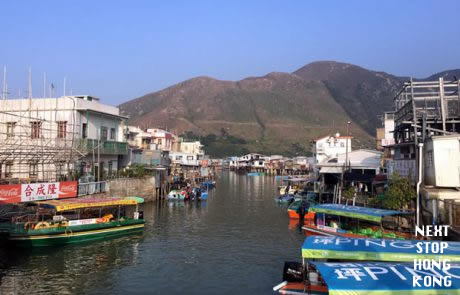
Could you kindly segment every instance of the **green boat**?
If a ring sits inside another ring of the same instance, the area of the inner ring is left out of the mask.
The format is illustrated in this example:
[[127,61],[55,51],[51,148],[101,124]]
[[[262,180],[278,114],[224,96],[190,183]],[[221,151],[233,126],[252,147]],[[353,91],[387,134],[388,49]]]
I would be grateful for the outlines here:
[[[56,200],[41,202],[36,202],[32,208],[31,212],[35,211],[35,214],[27,214],[20,216],[16,216],[8,226],[8,241],[18,247],[33,247],[54,246],[106,239],[110,237],[115,237],[128,234],[142,232],[144,227],[144,220],[141,212],[137,211],[139,200],[132,198],[81,198],[83,199],[65,200]],[[136,206],[136,210],[129,217],[126,210],[128,206]]]

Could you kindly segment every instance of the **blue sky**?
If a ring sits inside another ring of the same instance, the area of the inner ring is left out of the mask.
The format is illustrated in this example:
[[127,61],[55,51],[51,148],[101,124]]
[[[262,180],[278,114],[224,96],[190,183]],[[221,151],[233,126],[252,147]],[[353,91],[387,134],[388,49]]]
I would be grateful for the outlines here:
[[34,96],[43,96],[43,72],[47,73],[48,83],[54,82],[58,94],[62,94],[64,77],[67,77],[67,90],[75,93],[86,93],[101,97],[105,103],[115,105],[150,92],[159,90],[189,78],[204,75],[226,80],[237,80],[250,76],[259,76],[273,71],[292,72],[306,64],[319,60],[338,60],[397,75],[424,77],[443,70],[460,68],[460,1],[270,1],[135,1],[0,1],[0,41],[0,66],[7,65],[10,97],[17,97],[19,92],[26,95],[28,68],[32,67]]

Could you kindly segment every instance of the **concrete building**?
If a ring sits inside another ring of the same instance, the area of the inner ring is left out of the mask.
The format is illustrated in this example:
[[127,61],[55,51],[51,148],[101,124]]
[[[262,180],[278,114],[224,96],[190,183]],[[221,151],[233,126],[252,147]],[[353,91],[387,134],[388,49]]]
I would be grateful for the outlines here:
[[152,135],[152,139],[151,143],[156,145],[154,149],[167,151],[172,152],[170,151],[178,152],[179,150],[179,139],[177,135],[171,132],[162,129],[156,128],[149,128],[146,132]]
[[351,152],[352,148],[351,143],[352,136],[342,136],[338,133],[333,136],[325,136],[312,141],[312,150],[313,156],[315,160],[315,163],[320,163],[327,159],[337,157],[337,155],[346,153],[348,148],[348,152]]
[[118,108],[100,103],[98,98],[86,95],[54,98],[9,99],[0,101],[0,163],[1,177],[22,181],[45,180],[54,180],[63,178],[73,171],[77,171],[82,174],[91,173],[98,178],[115,172],[119,167],[120,158],[127,154],[127,144],[123,133],[125,117],[120,115]]
[[188,153],[199,155],[203,155],[202,156],[205,154],[203,148],[204,146],[199,142],[201,141],[180,141],[179,144],[179,152]]

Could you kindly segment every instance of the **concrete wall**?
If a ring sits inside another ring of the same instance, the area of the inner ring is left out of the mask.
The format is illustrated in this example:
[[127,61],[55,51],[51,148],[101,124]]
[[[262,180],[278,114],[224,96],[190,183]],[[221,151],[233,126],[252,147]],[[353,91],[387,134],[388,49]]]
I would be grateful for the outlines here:
[[146,201],[150,201],[154,200],[155,196],[155,177],[150,176],[143,178],[137,178],[116,179],[107,181],[107,195],[114,197],[118,197],[135,196],[144,198]]

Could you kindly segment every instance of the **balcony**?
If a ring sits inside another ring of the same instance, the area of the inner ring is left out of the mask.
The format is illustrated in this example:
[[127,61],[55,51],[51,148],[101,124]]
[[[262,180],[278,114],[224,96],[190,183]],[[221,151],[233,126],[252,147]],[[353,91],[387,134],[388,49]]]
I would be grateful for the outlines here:
[[124,142],[110,141],[100,141],[98,147],[98,140],[92,139],[79,139],[76,143],[76,149],[84,153],[92,153],[93,149],[95,154],[99,153],[103,155],[127,155],[128,149],[128,143]]

